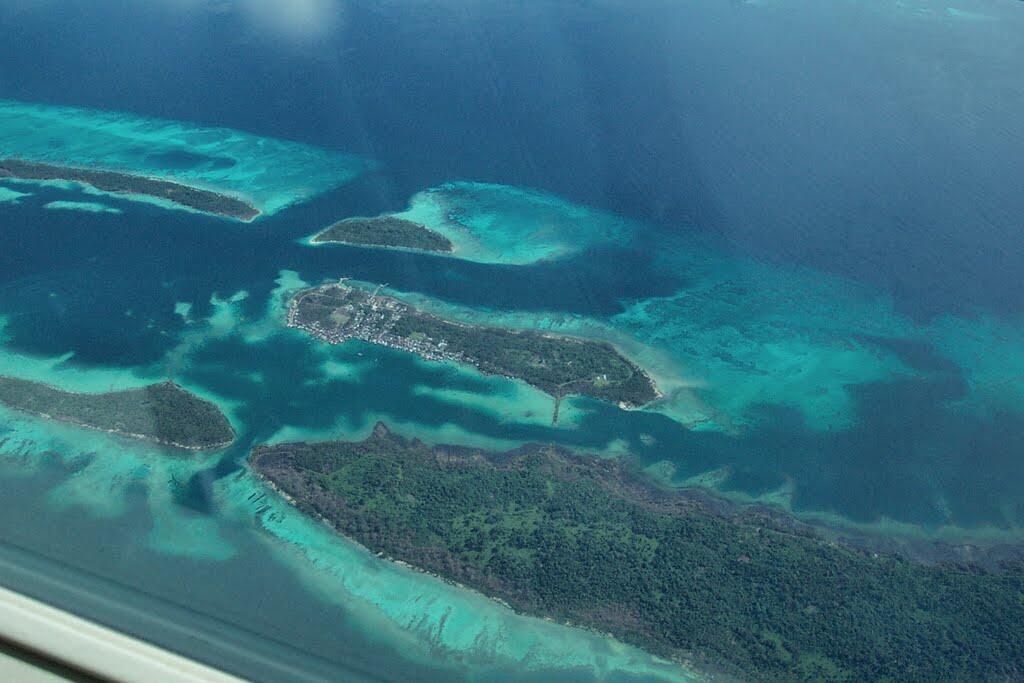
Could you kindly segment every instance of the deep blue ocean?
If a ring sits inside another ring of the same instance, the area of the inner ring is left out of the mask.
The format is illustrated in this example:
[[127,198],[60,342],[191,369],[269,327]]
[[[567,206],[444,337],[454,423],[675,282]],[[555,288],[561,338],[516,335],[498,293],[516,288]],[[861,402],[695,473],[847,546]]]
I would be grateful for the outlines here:
[[413,192],[456,178],[542,188],[575,201],[646,219],[663,231],[704,231],[761,256],[801,262],[884,285],[896,293],[902,305],[924,316],[978,305],[1019,314],[1024,299],[1023,199],[1018,182],[1021,155],[1020,6],[1010,0],[962,3],[991,17],[988,21],[926,21],[913,16],[918,6],[941,14],[944,4],[921,2],[902,10],[886,2],[827,3],[777,2],[753,11],[743,2],[547,3],[307,3],[334,10],[330,27],[297,38],[281,27],[248,24],[239,7],[168,1],[148,4],[72,1],[41,11],[17,0],[5,3],[0,86],[5,98],[102,108],[235,128],[372,156],[386,169],[351,200],[356,207],[400,207]]
[[[1024,2],[961,2],[964,16],[936,3],[697,0],[693,2],[297,2],[294,16],[263,2],[8,2],[0,6],[0,99],[111,110],[239,130],[368,157],[379,165],[346,185],[248,225],[106,197],[122,216],[40,209],[75,192],[34,187],[32,198],[0,206],[0,302],[6,351],[46,358],[72,352],[80,367],[167,367],[167,373],[238,405],[239,442],[177,490],[174,504],[195,515],[217,516],[216,482],[237,475],[248,448],[290,426],[314,432],[384,414],[434,431],[451,424],[482,439],[557,442],[597,451],[618,440],[644,465],[670,461],[680,482],[714,471],[726,478],[719,491],[754,500],[789,485],[788,509],[857,525],[888,524],[934,531],[945,525],[1015,539],[1024,528],[1024,408],[1015,392],[986,410],[967,409],[981,371],[921,332],[902,338],[849,332],[848,341],[892,356],[906,371],[849,385],[848,424],[822,429],[786,402],[753,401],[751,427],[730,431],[696,431],[659,412],[632,412],[582,400],[578,425],[558,426],[514,420],[469,401],[458,405],[421,392],[423,386],[486,393],[490,386],[396,353],[364,349],[374,362],[358,379],[321,380],[321,358],[308,341],[286,335],[253,342],[237,335],[207,340],[178,368],[166,359],[187,330],[175,303],[192,302],[197,320],[216,312],[210,296],[246,291],[240,315],[260,318],[282,269],[296,271],[306,283],[347,276],[481,310],[612,318],[634,301],[673,296],[701,278],[694,267],[665,268],[660,258],[680,240],[781,273],[797,267],[879,293],[904,320],[930,331],[946,320],[999,322],[986,360],[1007,353],[1005,383],[1012,389],[1024,380],[1015,345],[1024,313],[1024,78]],[[116,523],[34,508],[67,472],[55,465],[27,478],[0,478],[5,499],[0,534],[16,564],[80,565],[90,590],[120,595],[122,583],[168,600],[176,571],[191,578],[193,594],[175,602],[225,614],[250,591],[265,599],[224,619],[243,631],[258,612],[266,621],[236,639],[242,649],[278,636],[281,661],[302,661],[292,673],[330,677],[345,661],[383,678],[452,674],[447,653],[429,665],[402,661],[389,642],[335,649],[335,631],[362,643],[341,608],[326,606],[282,569],[263,569],[264,549],[239,531],[235,557],[219,564],[147,553],[119,556],[152,521],[141,502]],[[311,248],[298,241],[338,218],[402,210],[415,193],[456,179],[533,188],[630,219],[643,228],[627,243],[589,248],[567,258],[517,267],[354,247]],[[92,613],[188,651],[189,637],[96,606]],[[251,674],[252,663],[192,643],[190,650]],[[50,589],[9,568],[7,581],[43,593]],[[26,533],[36,515],[51,537]],[[94,549],[103,542],[118,550],[108,558]]]

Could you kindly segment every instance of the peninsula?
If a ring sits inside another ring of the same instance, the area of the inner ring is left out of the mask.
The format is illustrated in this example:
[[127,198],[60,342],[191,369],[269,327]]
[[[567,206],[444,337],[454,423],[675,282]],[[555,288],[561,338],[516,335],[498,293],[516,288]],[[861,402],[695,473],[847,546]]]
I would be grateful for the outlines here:
[[226,446],[234,440],[234,431],[229,422],[216,405],[198,397],[169,381],[138,388],[96,394],[68,392],[45,384],[22,379],[0,376],[0,404],[18,410],[83,427],[189,450],[207,450]]
[[381,216],[370,218],[357,217],[344,219],[333,224],[310,239],[313,244],[336,243],[410,249],[439,252],[451,252],[454,246],[445,236],[418,223],[390,216]]
[[653,382],[642,369],[624,357],[608,343],[544,334],[533,331],[521,331],[449,321],[425,312],[387,296],[341,283],[302,290],[291,300],[287,323],[333,345],[355,339],[409,351],[431,360],[450,360],[471,365],[486,374],[499,375],[522,380],[559,399],[565,395],[577,394],[618,403],[624,407],[642,406],[659,396]]
[[80,183],[105,192],[148,196],[169,201],[194,210],[248,222],[261,214],[253,205],[237,198],[175,182],[119,172],[40,163],[8,158],[0,160],[0,180],[5,178],[30,181],[42,181],[53,180]]
[[1024,567],[1009,564],[993,574],[974,568],[920,565],[889,555],[861,552],[820,538],[804,527],[749,510],[719,511],[683,492],[661,489],[617,461],[576,454],[559,448],[531,445],[505,454],[401,439],[380,423],[363,442],[289,443],[255,448],[250,465],[303,512],[318,517],[375,552],[476,589],[521,611],[599,630],[653,652],[748,680],[1017,680],[1024,667]]

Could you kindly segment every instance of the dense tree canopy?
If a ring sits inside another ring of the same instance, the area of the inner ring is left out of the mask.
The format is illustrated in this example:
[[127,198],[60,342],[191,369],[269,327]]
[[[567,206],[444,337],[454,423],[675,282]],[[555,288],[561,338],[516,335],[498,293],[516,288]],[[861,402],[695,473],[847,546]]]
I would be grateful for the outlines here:
[[296,499],[301,508],[324,517],[366,546],[500,597],[520,610],[593,626],[655,652],[690,659],[754,680],[999,680],[1024,675],[1024,573],[1017,567],[996,574],[961,568],[923,566],[891,556],[864,553],[746,516],[722,517],[677,494],[659,491],[612,462],[537,446],[502,455],[404,441],[380,426],[368,441],[291,444],[256,449],[253,466]]
[[228,420],[214,404],[196,397],[170,381],[134,389],[95,394],[67,392],[40,383],[9,377],[0,377],[0,403],[13,408],[84,426],[195,450],[225,446],[233,440],[234,432]]
[[336,222],[314,237],[313,241],[317,243],[330,242],[339,242],[363,245],[395,247],[441,252],[452,252],[453,245],[446,237],[415,222],[389,216],[382,216],[373,218],[349,218]]

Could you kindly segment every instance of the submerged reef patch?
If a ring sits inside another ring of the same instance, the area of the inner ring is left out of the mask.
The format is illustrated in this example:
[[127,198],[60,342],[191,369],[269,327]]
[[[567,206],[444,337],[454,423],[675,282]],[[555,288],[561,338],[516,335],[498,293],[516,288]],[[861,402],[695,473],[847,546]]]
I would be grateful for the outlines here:
[[327,601],[342,605],[365,627],[395,643],[410,657],[425,656],[458,662],[468,671],[488,680],[503,679],[510,673],[525,673],[543,680],[564,675],[582,680],[642,680],[687,683],[704,680],[695,670],[653,655],[603,634],[517,613],[500,602],[400,562],[391,561],[338,534],[314,517],[299,513],[279,491],[268,487],[250,468],[236,475],[219,480],[215,486],[215,497],[223,511],[258,523],[267,536],[266,545],[310,587]]
[[0,147],[6,157],[39,164],[118,173],[151,180],[175,183],[199,191],[217,193],[251,205],[259,214],[270,215],[294,203],[301,202],[347,182],[372,166],[367,159],[298,143],[253,135],[239,131],[150,118],[124,113],[0,100]]
[[21,199],[25,197],[31,196],[31,193],[26,193],[17,191],[0,185],[0,204],[5,203],[16,203]]
[[501,264],[525,264],[566,257],[597,245],[620,244],[629,239],[635,227],[630,221],[596,209],[575,204],[548,193],[514,186],[474,182],[451,182],[416,194],[412,198],[408,209],[389,216],[422,226],[442,236],[452,244],[450,255],[475,262]]
[[97,213],[120,214],[124,212],[120,209],[97,202],[85,202],[58,200],[49,202],[43,206],[45,209],[54,210],[61,210],[80,211],[88,213]]

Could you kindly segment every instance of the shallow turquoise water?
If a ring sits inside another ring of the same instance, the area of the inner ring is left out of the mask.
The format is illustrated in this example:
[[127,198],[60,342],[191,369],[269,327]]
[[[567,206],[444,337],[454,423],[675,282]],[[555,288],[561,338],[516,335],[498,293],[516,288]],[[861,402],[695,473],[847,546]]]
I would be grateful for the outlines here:
[[[0,51],[13,66],[0,79],[0,147],[8,155],[159,175],[250,198],[265,216],[245,225],[61,184],[0,185],[0,372],[86,392],[137,386],[170,377],[221,406],[241,435],[225,453],[191,456],[0,412],[0,536],[40,582],[58,576],[70,586],[68,602],[245,671],[281,672],[281,679],[335,678],[347,666],[391,678],[630,679],[688,675],[609,639],[517,615],[476,595],[373,557],[268,497],[243,464],[255,442],[364,437],[377,420],[425,441],[509,448],[528,441],[557,442],[610,457],[631,457],[668,482],[777,506],[811,522],[914,542],[1020,543],[1024,526],[1024,320],[1021,316],[1017,168],[1021,154],[1018,3],[826,3],[687,3],[668,13],[576,5],[411,10],[396,18],[386,6],[348,5],[332,39],[298,48],[256,19],[240,27],[231,8],[191,7],[182,33],[195,40],[194,62],[162,54],[168,6],[121,17],[112,4],[92,15],[71,4],[60,51],[42,46],[55,27],[24,10]],[[551,426],[552,398],[519,383],[362,344],[327,347],[282,327],[283,297],[296,288],[342,277],[387,284],[396,295],[455,318],[606,339],[650,369],[665,397],[643,411],[569,398]],[[385,213],[418,219],[451,237],[458,250],[450,256],[306,244],[304,238],[341,217]],[[114,68],[94,43],[110,29],[151,43],[156,55]],[[157,625],[119,611],[119,604],[166,617]],[[857,78],[850,64],[885,77]],[[115,595],[105,607],[85,595]]]
[[30,193],[21,192],[8,187],[0,186],[0,203],[9,202],[17,202],[20,198],[30,196]]
[[[123,530],[103,543],[102,554],[120,554],[129,585],[145,592],[172,597],[175,603],[243,625],[257,615],[241,604],[235,606],[235,616],[211,613],[212,605],[185,600],[160,578],[146,575],[146,566],[181,557],[193,567],[188,574],[200,575],[222,566],[227,575],[237,571],[234,562],[244,555],[247,563],[268,564],[263,573],[298,580],[301,603],[325,602],[340,609],[333,626],[340,634],[364,633],[371,651],[370,663],[399,647],[406,660],[467,673],[477,669],[522,668],[523,673],[559,670],[602,676],[617,672],[669,680],[687,679],[674,667],[604,638],[515,614],[489,599],[375,557],[316,522],[304,518],[244,471],[215,481],[209,493],[217,515],[198,514],[178,502],[186,482],[215,466],[219,455],[187,456],[85,430],[57,425],[4,411],[0,416],[3,426],[3,487],[50,480],[44,498],[33,503],[44,507],[39,520],[21,520],[18,546],[43,553],[52,541],[44,531],[56,516],[75,514],[100,527],[114,525]],[[102,573],[104,561],[87,550],[73,559],[83,569]],[[271,583],[259,586],[259,603],[278,596],[281,587]],[[291,646],[302,646],[304,630],[283,637]]]
[[456,182],[443,185],[417,194],[410,200],[410,208],[394,216],[420,223],[448,237],[454,245],[452,256],[485,263],[524,264],[570,256],[595,245],[620,244],[628,241],[635,227],[625,220],[594,209],[574,204],[550,194],[524,188],[472,182]]
[[182,182],[248,199],[264,214],[270,215],[298,201],[307,200],[350,180],[371,166],[366,160],[297,143],[245,134],[239,131],[190,125],[179,122],[139,117],[128,113],[42,105],[0,100],[0,147],[6,156],[44,163],[97,166],[107,170],[129,172]]
[[[122,580],[133,588],[208,615],[246,626],[255,614],[236,604],[233,617],[211,611],[218,603],[177,599],[163,572],[152,575],[147,567],[177,558],[201,573],[245,571],[240,561],[264,563],[275,582],[258,586],[262,602],[284,590],[302,590],[304,603],[334,606],[325,627],[368,641],[362,659],[345,653],[333,666],[362,661],[373,670],[391,670],[382,662],[400,656],[407,666],[471,676],[524,678],[559,673],[585,679],[626,676],[660,680],[689,680],[686,671],[602,636],[519,615],[485,597],[377,558],[314,521],[304,519],[237,464],[254,440],[364,437],[378,417],[429,440],[486,442],[497,448],[516,445],[516,438],[479,438],[449,410],[468,401],[486,422],[513,422],[540,430],[550,423],[551,398],[508,380],[485,377],[451,364],[426,363],[364,344],[330,348],[283,328],[283,297],[305,284],[294,271],[281,271],[271,292],[254,316],[244,313],[251,297],[244,290],[210,296],[208,316],[196,318],[189,302],[177,302],[173,311],[183,325],[159,362],[130,368],[77,363],[73,353],[44,358],[10,350],[0,351],[0,372],[79,391],[105,391],[145,385],[170,372],[189,389],[223,407],[241,437],[229,453],[185,454],[0,409],[1,486],[34,488],[39,517],[19,521],[17,548],[53,556],[47,532],[55,516],[76,515],[92,521],[95,534],[110,525],[120,530],[92,553],[87,548],[73,558],[77,568],[105,575],[105,555],[123,555]],[[397,415],[382,392],[374,409],[346,412],[366,375],[380,375],[380,364],[391,365],[392,381],[408,379],[408,400],[447,418],[433,426]],[[281,637],[291,647],[306,648],[307,631],[298,627]],[[170,646],[182,646],[173,636],[164,636]],[[307,368],[297,378],[297,363]]]
[[78,202],[76,201],[58,200],[46,204],[44,208],[52,210],[61,210],[84,211],[92,213],[109,213],[118,214],[123,212],[121,210],[98,202]]

